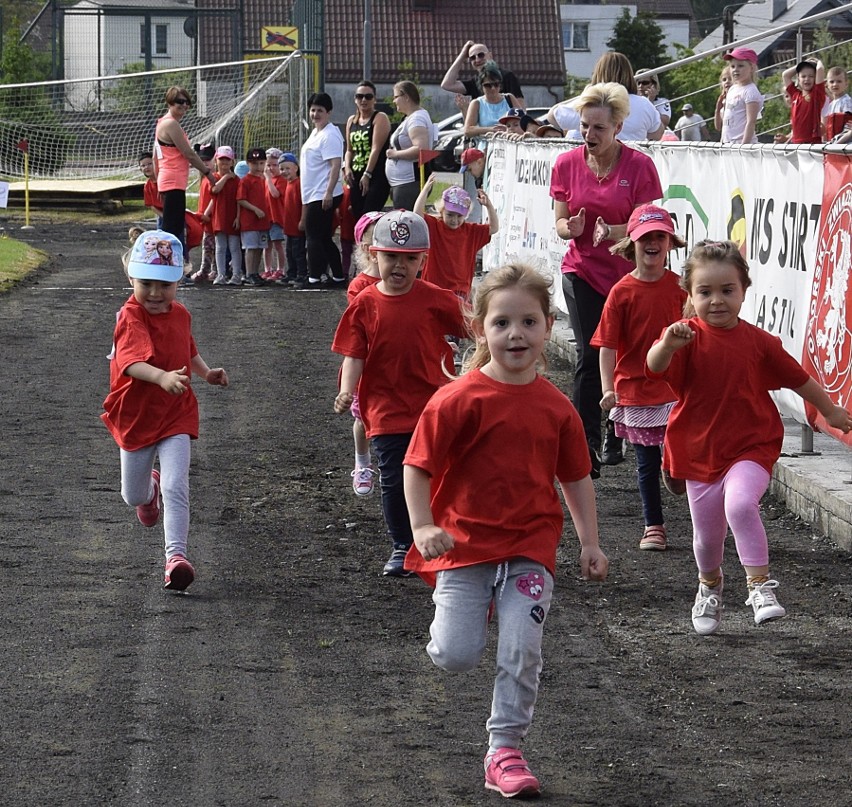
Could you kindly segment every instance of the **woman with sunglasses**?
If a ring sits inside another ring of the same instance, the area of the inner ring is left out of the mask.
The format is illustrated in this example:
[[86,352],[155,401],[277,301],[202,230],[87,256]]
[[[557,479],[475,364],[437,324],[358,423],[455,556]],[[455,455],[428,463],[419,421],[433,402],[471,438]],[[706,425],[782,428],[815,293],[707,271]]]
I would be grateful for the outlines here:
[[485,64],[477,76],[478,86],[482,93],[481,97],[473,99],[468,108],[465,119],[464,134],[466,138],[477,138],[477,148],[484,149],[486,142],[483,136],[490,133],[505,132],[507,127],[499,122],[512,108],[516,108],[518,102],[514,95],[502,92],[502,74],[494,61]]
[[355,102],[356,112],[347,120],[345,133],[346,149],[344,164],[344,179],[350,189],[350,203],[354,221],[358,220],[366,212],[381,211],[388,199],[389,187],[385,173],[386,155],[391,126],[388,116],[383,112],[376,110],[376,89],[372,82],[365,80],[360,82],[355,91]]
[[434,141],[432,121],[427,111],[421,107],[419,90],[412,81],[401,81],[393,86],[393,101],[398,112],[405,116],[390,138],[390,146],[386,153],[387,159],[385,173],[390,186],[392,200],[394,208],[412,210],[420,191],[420,185],[415,167],[418,163],[420,150],[430,150]]
[[186,191],[189,179],[189,169],[194,166],[212,185],[216,183],[211,171],[192,147],[180,123],[192,105],[189,93],[183,87],[173,86],[168,89],[165,95],[168,112],[158,120],[155,132],[155,142],[153,151],[154,173],[162,202],[162,229],[174,235],[185,245],[185,235]]
[[[649,74],[636,79],[639,94],[648,98],[655,107],[659,113],[664,126],[668,128],[671,118],[671,107],[669,99],[659,96],[659,80],[656,74]],[[639,73],[646,73],[646,69],[643,68]]]
[[628,58],[619,52],[611,51],[602,55],[596,64],[590,79],[590,84],[614,82],[622,85],[628,93],[630,109],[617,138],[621,141],[660,140],[666,130],[659,113],[648,99],[638,93],[638,86],[634,77],[634,71]]

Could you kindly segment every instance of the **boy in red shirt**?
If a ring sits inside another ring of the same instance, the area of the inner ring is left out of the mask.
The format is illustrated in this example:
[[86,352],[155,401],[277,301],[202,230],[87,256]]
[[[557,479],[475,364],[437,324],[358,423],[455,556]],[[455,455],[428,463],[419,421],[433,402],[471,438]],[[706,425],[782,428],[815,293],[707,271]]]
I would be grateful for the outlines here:
[[424,217],[429,231],[430,241],[430,250],[422,276],[423,280],[452,291],[465,300],[469,297],[476,266],[476,255],[499,229],[499,221],[495,209],[482,189],[477,190],[478,201],[488,210],[489,224],[474,224],[466,221],[472,205],[471,196],[462,187],[452,186],[444,190],[441,199],[436,206],[439,212],[438,217],[425,214],[426,201],[434,184],[434,175],[429,177],[414,205],[414,212]]
[[[212,183],[201,181],[199,185],[197,214],[195,218],[201,226],[202,234],[201,238],[202,254],[200,268],[191,276],[194,281],[215,280],[216,272],[214,264],[215,254],[215,240],[208,211],[212,197]],[[210,143],[194,147],[196,152],[206,167],[212,171],[215,167],[215,149]]]
[[[822,143],[822,111],[826,101],[825,70],[821,61],[817,58],[816,62],[806,60],[782,72],[782,91],[786,91],[790,99],[791,133],[790,144]],[[797,83],[792,83],[795,74]]]
[[417,279],[429,249],[429,233],[423,218],[409,211],[395,210],[382,217],[375,225],[371,250],[376,255],[381,281],[363,290],[342,315],[331,350],[344,356],[340,380],[340,391],[333,402],[336,413],[349,411],[356,390],[366,433],[374,448],[380,472],[383,513],[393,545],[391,556],[384,567],[383,575],[407,578],[411,573],[404,568],[405,555],[414,541],[403,489],[403,459],[422,410],[434,392],[450,380],[445,372],[444,357],[447,351],[444,333],[464,333],[464,316],[457,296]]
[[279,159],[279,165],[287,183],[284,194],[284,216],[283,227],[286,238],[287,273],[285,280],[286,285],[304,289],[308,282],[305,228],[298,161],[294,153],[284,152]]
[[[287,184],[287,180],[282,173],[279,163],[282,152],[279,148],[271,148],[266,150],[267,164],[264,172],[270,215],[269,242],[264,252],[264,271],[261,276],[267,281],[279,281],[284,279],[286,266],[285,247],[285,234],[283,229],[284,211],[284,193]],[[277,255],[277,268],[275,267],[276,259]]]
[[253,148],[248,150],[246,161],[249,167],[249,172],[240,182],[237,193],[237,203],[239,207],[239,225],[242,246],[245,252],[246,283],[255,286],[264,286],[265,282],[259,273],[263,258],[263,254],[269,239],[270,212],[269,208],[264,175],[267,159],[265,149]]

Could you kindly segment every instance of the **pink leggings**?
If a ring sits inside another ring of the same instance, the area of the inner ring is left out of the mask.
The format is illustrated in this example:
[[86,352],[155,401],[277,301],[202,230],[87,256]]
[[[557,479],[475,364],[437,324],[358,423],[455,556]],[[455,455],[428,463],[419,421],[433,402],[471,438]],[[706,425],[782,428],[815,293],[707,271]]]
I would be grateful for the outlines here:
[[743,566],[766,566],[769,561],[767,536],[759,514],[759,503],[769,484],[770,475],[763,467],[752,461],[742,461],[734,464],[727,473],[713,483],[687,481],[687,492],[693,525],[693,546],[696,562],[700,573],[711,573],[722,565],[724,546],[729,524],[733,534],[739,559]]

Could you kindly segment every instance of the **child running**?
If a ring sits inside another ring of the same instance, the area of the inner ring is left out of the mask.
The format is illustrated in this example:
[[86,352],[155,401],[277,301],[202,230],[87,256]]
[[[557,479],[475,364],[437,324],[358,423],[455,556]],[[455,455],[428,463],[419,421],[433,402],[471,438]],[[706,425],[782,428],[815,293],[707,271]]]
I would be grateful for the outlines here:
[[[195,571],[188,560],[190,439],[198,439],[198,403],[190,382],[193,373],[213,385],[228,386],[228,376],[223,368],[211,369],[199,354],[192,335],[190,313],[175,298],[183,267],[183,250],[178,238],[162,230],[140,234],[129,255],[126,269],[134,291],[117,316],[110,368],[110,391],[104,403],[105,413],[100,416],[120,447],[122,499],[136,509],[137,518],[146,528],[155,526],[160,516],[160,491],[163,497],[165,544],[164,588],[183,592],[193,582]],[[145,241],[169,242],[171,250],[171,264],[154,263]],[[152,469],[158,456],[160,471]]]
[[489,224],[478,224],[467,222],[472,203],[471,196],[462,187],[452,186],[444,190],[437,205],[438,217],[426,215],[426,201],[434,185],[435,177],[431,174],[415,202],[414,212],[425,218],[429,229],[430,241],[430,251],[422,275],[423,279],[440,287],[451,290],[464,300],[468,300],[475,272],[477,254],[499,230],[499,221],[496,211],[484,191],[480,189],[476,192],[478,200],[488,210]]
[[[381,279],[376,258],[370,251],[373,240],[372,236],[375,224],[383,216],[382,212],[369,212],[361,216],[354,228],[354,235],[357,248],[354,258],[357,274],[347,287],[347,304],[351,304],[359,293],[370,286],[378,283]],[[372,464],[369,443],[361,416],[357,392],[354,392],[351,408],[351,412],[354,419],[353,428],[353,435],[355,447],[355,467],[351,474],[353,490],[359,496],[367,496],[373,493],[375,477],[377,473]]]
[[[667,210],[652,204],[636,207],[628,220],[626,237],[610,248],[611,252],[635,263],[636,268],[617,283],[608,295],[598,327],[590,343],[598,349],[603,393],[601,408],[609,413],[617,437],[629,440],[636,453],[638,484],[643,507],[645,529],[639,544],[640,550],[666,550],[667,542],[660,491],[660,477],[665,426],[675,400],[672,390],[665,382],[646,378],[644,368],[647,352],[664,328],[682,315],[686,294],[680,287],[678,277],[667,269],[668,252],[675,247],[681,248],[686,244],[675,232],[673,221]],[[670,479],[666,487],[674,485]]]
[[725,94],[722,115],[721,142],[740,144],[757,143],[756,123],[760,116],[763,107],[764,99],[754,80],[757,72],[757,55],[753,49],[739,47],[722,57],[730,63],[732,84]]
[[394,210],[382,217],[375,226],[370,251],[376,255],[381,281],[361,291],[344,313],[334,336],[332,350],[344,356],[339,388],[333,407],[338,414],[350,410],[356,390],[367,437],[371,440],[379,466],[383,513],[392,543],[392,552],[382,572],[385,576],[406,577],[412,573],[404,568],[405,556],[413,540],[403,487],[403,459],[420,414],[433,393],[450,380],[444,360],[449,349],[442,335],[463,332],[464,322],[460,302],[454,294],[418,279],[429,248],[429,232],[423,219],[410,211]]
[[[462,377],[439,390],[425,407],[405,458],[405,491],[416,545],[407,554],[406,565],[434,586],[435,613],[426,650],[436,666],[452,672],[470,671],[477,665],[485,649],[488,621],[493,608],[499,627],[492,711],[486,725],[490,743],[485,759],[485,787],[508,797],[537,795],[540,788],[519,747],[530,728],[539,685],[543,626],[552,600],[557,548],[563,531],[563,511],[553,480],[558,480],[579,538],[582,576],[605,581],[609,562],[599,547],[594,488],[590,476],[591,465],[581,419],[567,397],[537,372],[553,322],[549,291],[550,281],[527,265],[508,265],[489,273],[477,288],[471,326],[477,346]],[[515,483],[517,468],[523,468],[524,485]]]
[[769,391],[788,387],[817,408],[830,426],[849,433],[852,419],[844,408],[836,404],[784,349],[780,339],[738,318],[750,281],[748,264],[734,243],[703,241],[697,244],[686,261],[682,282],[694,315],[668,326],[647,355],[647,373],[667,381],[678,398],[670,418],[665,437],[664,465],[674,477],[685,480],[693,526],[693,547],[700,578],[692,614],[693,628],[703,636],[718,630],[722,615],[723,574],[722,564],[726,534],[730,526],[749,589],[746,604],[752,606],[756,625],[786,615],[775,594],[779,583],[769,577],[768,538],[760,517],[759,502],[769,483],[772,467],[779,457],[783,438],[783,424]]

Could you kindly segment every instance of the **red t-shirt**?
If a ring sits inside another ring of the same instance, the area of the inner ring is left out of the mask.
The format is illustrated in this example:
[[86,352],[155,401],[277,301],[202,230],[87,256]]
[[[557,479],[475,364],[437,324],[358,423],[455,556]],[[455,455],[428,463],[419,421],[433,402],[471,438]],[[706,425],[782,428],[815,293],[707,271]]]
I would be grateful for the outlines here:
[[296,178],[287,182],[284,199],[284,216],[283,227],[285,234],[289,237],[304,237],[306,233],[298,228],[302,214],[302,203],[301,196],[300,177]]
[[382,278],[365,274],[361,272],[350,282],[347,288],[347,304],[350,305],[355,298],[360,292],[369,287],[378,283]]
[[162,213],[163,207],[162,200],[156,182],[153,178],[149,178],[145,183],[143,190],[143,199],[145,206],[154,208],[158,213]]
[[678,398],[667,425],[664,450],[664,465],[675,478],[714,483],[736,462],[750,460],[771,471],[780,454],[783,438],[783,425],[776,406],[768,391],[783,388],[797,389],[808,381],[809,376],[797,361],[784,350],[780,339],[742,320],[732,329],[715,328],[694,317],[687,320],[696,337],[673,355],[669,368],[663,374],[656,374],[645,368],[649,377],[665,378]]
[[790,98],[790,116],[792,136],[790,142],[795,144],[816,143],[822,143],[821,118],[826,99],[826,92],[825,83],[816,83],[807,100],[796,84],[787,84],[786,90]]
[[[202,178],[199,185],[198,204],[197,211],[199,215],[203,215],[210,203],[212,198],[212,185],[206,178]],[[209,222],[206,223],[202,222],[203,226],[203,232],[209,234],[213,234],[212,224]]]
[[121,448],[131,452],[177,434],[188,434],[195,440],[198,436],[199,417],[197,400],[191,387],[181,395],[171,395],[156,384],[133,378],[125,374],[127,367],[138,362],[145,362],[164,370],[176,370],[186,366],[186,374],[191,375],[191,360],[198,353],[191,331],[191,315],[182,304],[173,301],[170,312],[150,316],[132,295],[120,311],[114,333],[114,354],[110,362],[110,391],[103,404],[105,411],[101,418]]
[[264,218],[259,218],[254,212],[239,205],[240,231],[263,231],[269,229],[271,222],[266,189],[266,182],[265,177],[248,174],[239,181],[236,200],[244,200],[265,212]]
[[614,387],[620,406],[654,406],[674,401],[675,397],[670,387],[660,379],[651,379],[645,376],[645,361],[647,353],[663,329],[682,318],[686,292],[680,288],[678,276],[667,270],[660,279],[654,282],[646,282],[628,274],[614,286],[607,298],[599,324],[591,340],[591,346],[598,348],[609,348],[617,351],[614,373]]
[[491,240],[490,225],[465,222],[459,228],[454,230],[448,227],[438,218],[428,215],[424,217],[429,230],[430,247],[422,278],[442,288],[448,289],[466,297],[470,295],[471,286],[475,272],[477,252]]
[[[239,230],[233,226],[238,215],[237,194],[241,181],[235,177],[227,181],[217,194],[211,194],[214,204],[212,218],[213,233],[223,233],[229,235],[237,235]],[[214,176],[217,182],[222,178],[217,172]]]
[[464,323],[460,301],[454,294],[417,279],[409,293],[393,296],[383,294],[375,284],[363,290],[345,310],[335,333],[332,350],[341,355],[364,360],[364,366],[358,389],[360,410],[368,437],[384,434],[403,434],[412,432],[424,407],[434,392],[450,380],[445,373],[442,359],[447,353],[446,333],[464,333]]
[[[412,438],[404,462],[427,472],[431,478],[431,504],[436,523],[456,540],[453,550],[432,561],[425,561],[413,545],[406,558],[406,568],[414,570],[432,584],[436,571],[481,563],[497,563],[520,556],[539,562],[555,575],[556,551],[563,529],[563,508],[553,480],[569,483],[589,475],[591,464],[580,417],[567,397],[542,376],[525,385],[503,384],[475,369],[437,391],[426,406]],[[518,483],[514,468],[523,467],[523,485]]]
[[567,203],[570,215],[576,215],[581,208],[585,208],[585,227],[582,234],[568,242],[568,248],[561,267],[563,273],[574,272],[601,294],[606,296],[614,284],[634,268],[630,262],[609,252],[613,241],[604,241],[596,247],[592,245],[595,223],[599,216],[610,225],[626,224],[635,206],[660,199],[663,193],[656,167],[650,157],[622,144],[620,159],[610,173],[600,183],[585,161],[585,145],[558,155],[552,171],[550,194],[554,200]]
[[285,193],[288,182],[282,174],[269,178],[279,195],[280,196],[274,198],[269,189],[269,182],[266,183],[266,189],[268,204],[270,211],[270,222],[275,223],[283,227],[285,215]]

